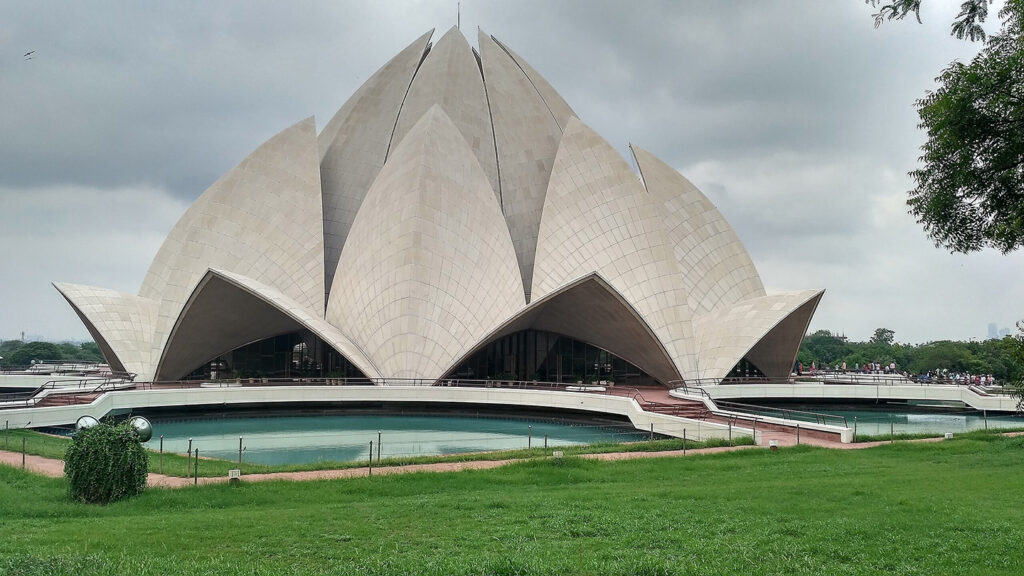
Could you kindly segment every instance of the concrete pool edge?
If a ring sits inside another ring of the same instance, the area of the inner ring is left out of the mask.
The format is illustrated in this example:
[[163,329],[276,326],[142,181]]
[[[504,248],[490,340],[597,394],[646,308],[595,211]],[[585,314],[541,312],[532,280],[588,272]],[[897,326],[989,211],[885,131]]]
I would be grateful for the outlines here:
[[117,390],[105,392],[88,404],[5,409],[0,415],[11,428],[52,427],[73,424],[80,416],[87,415],[99,418],[113,412],[150,408],[252,404],[270,405],[336,402],[387,402],[468,404],[547,408],[588,412],[626,417],[636,429],[674,437],[686,436],[692,440],[724,439],[735,435],[753,435],[753,429],[720,423],[646,411],[631,397],[595,393],[521,389],[406,386],[314,386],[223,387],[131,390]]

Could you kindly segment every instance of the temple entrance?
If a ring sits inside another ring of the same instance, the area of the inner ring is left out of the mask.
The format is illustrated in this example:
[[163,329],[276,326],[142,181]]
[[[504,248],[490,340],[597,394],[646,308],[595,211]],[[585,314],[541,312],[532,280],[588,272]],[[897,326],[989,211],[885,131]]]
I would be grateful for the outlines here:
[[591,344],[555,333],[536,330],[524,330],[507,335],[491,342],[453,370],[447,377],[470,379],[495,379],[560,382],[570,383],[613,382],[618,385],[658,385],[657,381],[631,363]]

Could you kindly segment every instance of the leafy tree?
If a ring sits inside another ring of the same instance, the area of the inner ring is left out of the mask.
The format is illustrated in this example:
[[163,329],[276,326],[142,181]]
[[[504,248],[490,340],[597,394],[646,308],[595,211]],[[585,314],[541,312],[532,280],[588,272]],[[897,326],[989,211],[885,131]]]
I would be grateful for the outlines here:
[[819,330],[805,338],[801,348],[807,352],[803,357],[797,357],[809,367],[812,362],[819,363],[833,363],[849,354],[850,350],[845,337],[833,334],[826,330]]
[[[951,34],[960,39],[966,38],[973,41],[986,39],[986,35],[981,25],[987,17],[990,4],[990,0],[966,0],[961,5],[961,10],[951,26]],[[901,20],[912,13],[919,23],[921,22],[920,11],[922,0],[865,0],[868,4],[879,8],[879,12],[873,15],[876,27],[880,26],[885,20]]]
[[945,369],[956,372],[968,372],[976,374],[989,372],[987,367],[978,359],[961,343],[949,341],[939,341],[926,344],[919,347],[915,354],[911,356],[909,363],[906,367],[910,373],[917,374],[939,369]]
[[5,364],[20,366],[29,364],[34,360],[58,360],[63,357],[62,353],[58,345],[48,342],[30,342],[24,344],[16,349],[10,355],[5,357]]
[[148,455],[143,447],[137,434],[127,420],[117,424],[104,423],[76,432],[65,453],[65,475],[68,479],[70,496],[74,499],[86,502],[104,504],[139,494],[145,487],[148,474]]
[[[1024,246],[1024,0],[1008,0],[1000,12],[1003,23],[999,33],[987,38],[980,24],[988,16],[989,0],[966,0],[951,29],[956,37],[985,41],[984,46],[970,63],[952,62],[936,79],[938,88],[916,102],[921,124],[928,137],[922,148],[922,167],[910,173],[917,185],[909,192],[908,209],[937,245],[952,251],[965,253],[991,247],[1006,253]],[[921,0],[895,0],[885,3],[869,0],[872,5],[881,7],[875,16],[876,26],[885,20],[902,19],[912,13],[919,19]]]
[[[797,357],[808,368],[812,362],[833,364],[846,362],[848,367],[874,362],[885,364],[896,363],[898,369],[914,373],[920,373],[944,368],[954,372],[969,372],[975,374],[992,374],[1000,381],[1006,383],[1020,382],[1024,376],[1024,330],[1019,337],[1008,337],[977,342],[941,341],[918,345],[904,344],[895,342],[892,330],[881,328],[866,342],[852,342],[843,337],[834,335],[825,329],[806,336]],[[1020,388],[1024,394],[1024,383]]]
[[871,343],[878,345],[887,346],[887,347],[892,345],[894,340],[894,331],[886,328],[877,328],[874,332],[870,340]]
[[98,346],[95,342],[89,341],[91,342],[84,342],[79,346],[80,352],[80,359],[101,362],[105,360]]
[[3,365],[21,366],[30,364],[32,360],[42,361],[49,360],[68,360],[98,362],[103,362],[104,358],[97,345],[93,342],[78,344],[67,342],[56,344],[48,342],[26,342],[19,340],[10,340],[0,343],[0,355],[4,358]]

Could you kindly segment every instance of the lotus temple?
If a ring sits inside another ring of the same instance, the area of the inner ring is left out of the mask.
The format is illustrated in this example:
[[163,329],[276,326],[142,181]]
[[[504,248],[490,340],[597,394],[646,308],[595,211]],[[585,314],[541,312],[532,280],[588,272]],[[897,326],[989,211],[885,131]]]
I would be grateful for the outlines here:
[[729,223],[701,191],[653,153],[635,145],[628,147],[637,169],[579,117],[551,85],[509,47],[480,31],[476,50],[455,27],[432,44],[429,31],[396,55],[363,84],[322,128],[310,117],[274,135],[203,192],[175,225],[154,258],[137,295],[63,282],[54,284],[86,326],[114,370],[133,373],[137,381],[172,381],[227,376],[325,376],[428,385],[452,378],[563,382],[600,381],[644,385],[723,378],[734,374],[787,378],[822,289],[767,294],[752,260]]
[[[0,394],[0,415],[5,427],[56,429],[107,416],[145,415],[155,418],[155,433],[176,452],[192,449],[191,440],[218,457],[252,449],[274,462],[365,457],[369,441],[385,442],[385,454],[400,455],[529,447],[543,431],[543,446],[666,436],[693,439],[752,437],[757,443],[850,442],[859,433],[895,433],[897,419],[916,433],[919,407],[946,406],[940,432],[990,425],[989,413],[1013,413],[1016,400],[997,391],[918,383],[876,375],[791,376],[798,349],[823,292],[819,289],[769,294],[736,232],[707,197],[673,167],[639,146],[612,145],[590,128],[544,78],[511,48],[480,31],[475,50],[456,27],[433,43],[431,31],[416,39],[369,78],[322,128],[310,117],[272,136],[201,194],[170,231],[135,294],[61,282],[54,284],[93,336],[108,363],[92,372],[35,364],[29,373],[0,375],[0,383],[23,382],[22,391]],[[837,401],[876,412],[848,412]]]

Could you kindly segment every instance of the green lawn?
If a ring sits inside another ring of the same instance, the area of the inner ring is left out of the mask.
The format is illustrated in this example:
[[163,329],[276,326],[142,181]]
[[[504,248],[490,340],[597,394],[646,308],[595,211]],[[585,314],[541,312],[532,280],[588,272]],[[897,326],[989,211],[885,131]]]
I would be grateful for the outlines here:
[[[619,443],[613,442],[551,448],[539,448],[431,456],[408,456],[388,458],[374,461],[374,466],[387,466],[444,462],[516,459],[523,459],[550,456],[553,450],[560,450],[567,455],[616,452],[680,450],[685,442],[681,439],[667,438],[641,442]],[[230,469],[239,469],[244,473],[258,473],[340,469],[366,466],[368,461],[319,461],[302,464],[276,465],[262,465],[243,462],[240,467],[236,461],[201,458],[198,476],[203,477],[224,477]],[[63,459],[70,438],[39,433],[31,430],[10,430],[7,437],[0,431],[0,449],[20,452],[24,443],[26,453],[50,458]],[[158,452],[149,450],[149,472],[183,477],[191,475],[188,458],[180,454],[163,453],[162,462]],[[732,441],[713,439],[702,442],[685,440],[688,449],[734,445],[750,445],[754,443],[751,437],[738,436]]]
[[131,501],[103,507],[68,502],[64,480],[42,478],[0,465],[0,574],[566,574],[1023,574],[1024,566],[1024,439],[977,435],[936,443],[899,443],[863,450],[837,451],[800,447],[773,452],[756,450],[706,456],[603,463],[570,459],[559,465],[552,461],[531,461],[487,471],[364,478],[332,481],[205,486],[178,490],[152,490]]

